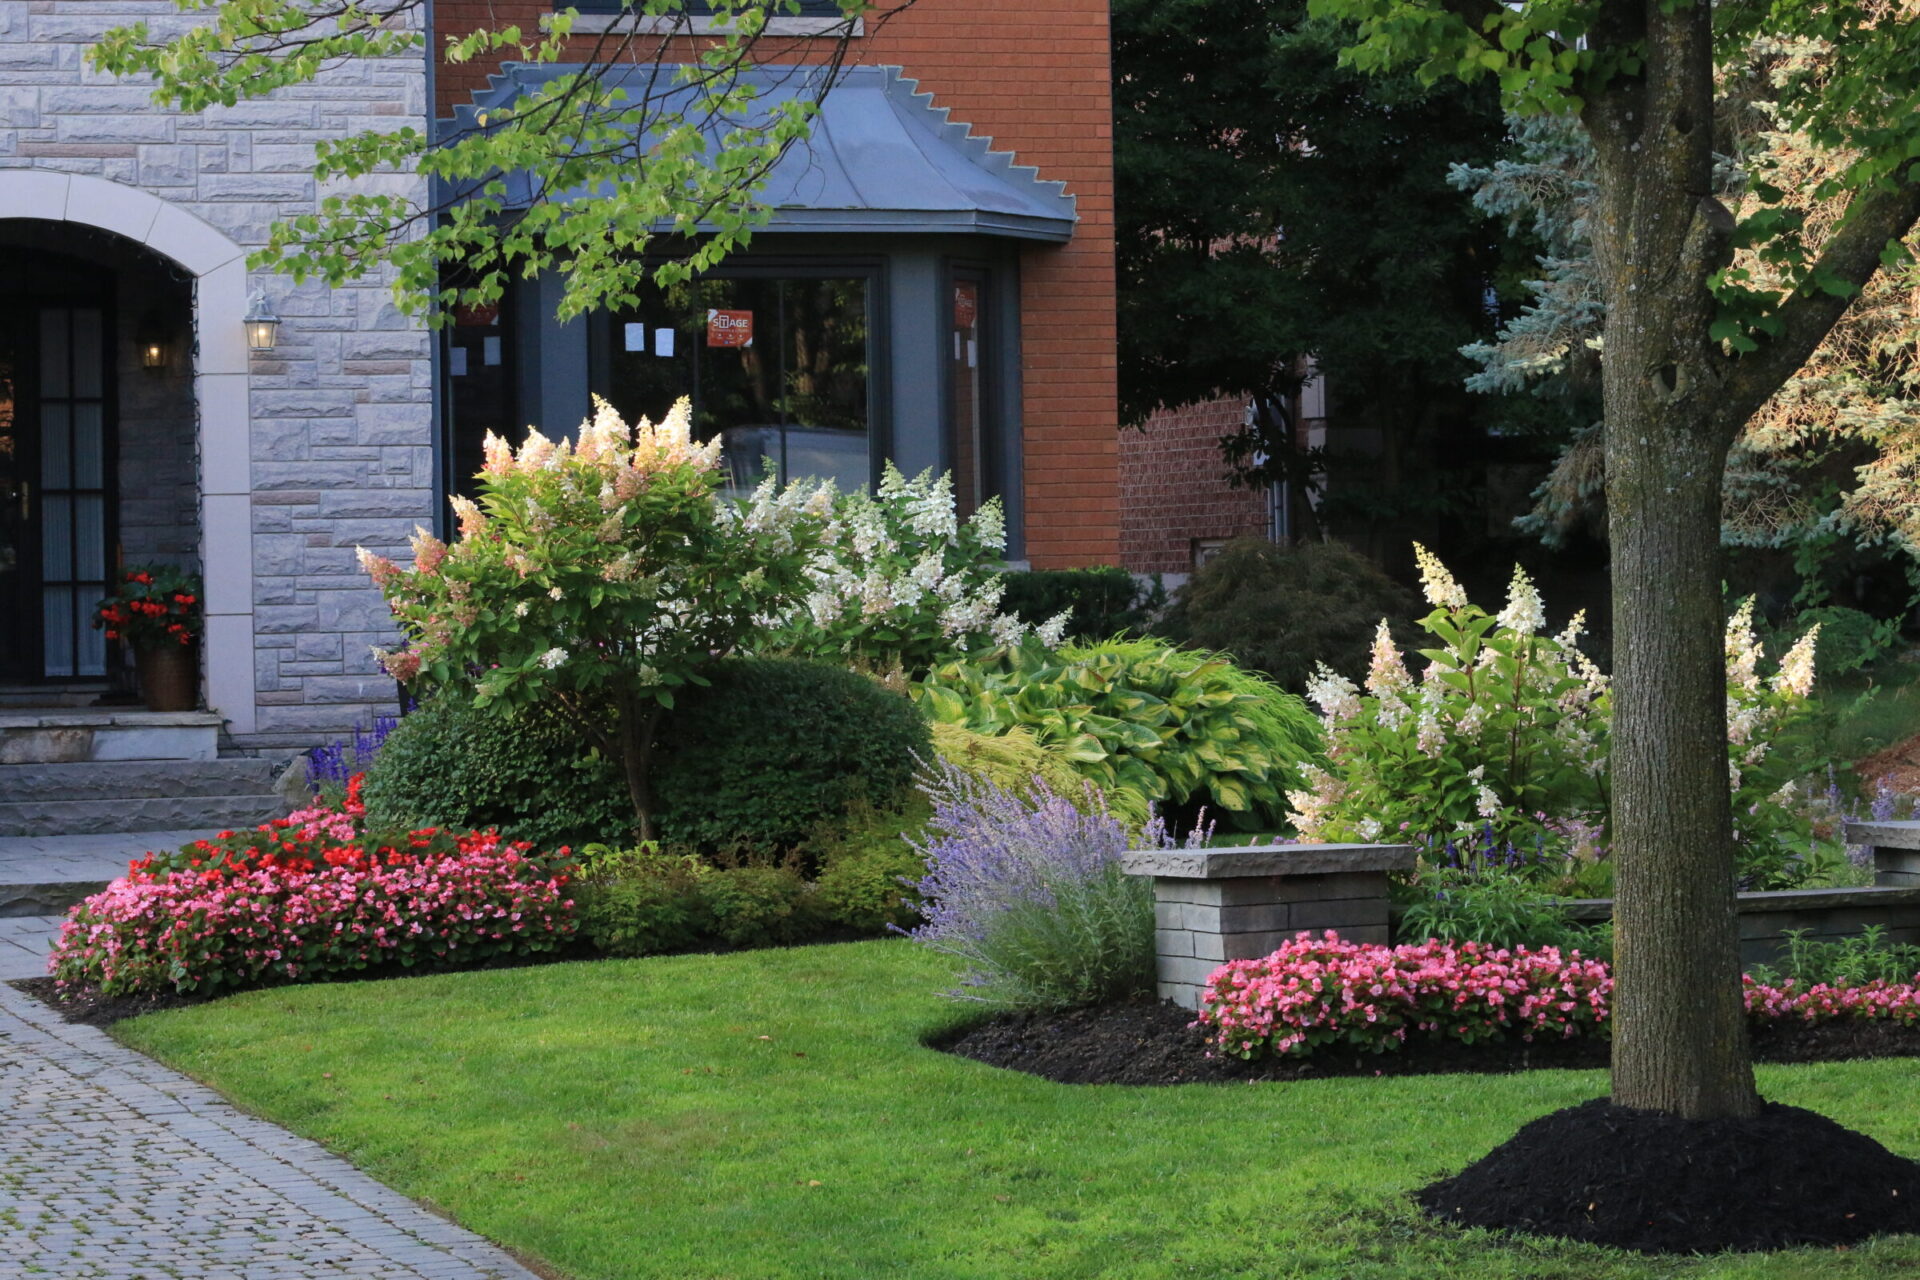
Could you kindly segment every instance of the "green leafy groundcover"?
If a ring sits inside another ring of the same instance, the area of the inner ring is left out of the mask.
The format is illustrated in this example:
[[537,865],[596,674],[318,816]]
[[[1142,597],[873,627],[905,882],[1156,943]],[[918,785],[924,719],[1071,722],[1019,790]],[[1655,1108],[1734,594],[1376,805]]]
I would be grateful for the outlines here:
[[[1605,1093],[1603,1072],[1557,1072],[1146,1089],[1060,1085],[926,1050],[920,1041],[965,1014],[928,993],[953,981],[938,958],[896,941],[562,965],[258,992],[118,1024],[117,1035],[216,1086],[242,1105],[319,1140],[394,1186],[573,1280],[902,1276],[943,1280],[1431,1280],[1661,1280],[1709,1277],[1895,1279],[1920,1266],[1920,1239],[1879,1240],[1842,1254],[1806,1249],[1767,1255],[1654,1259],[1538,1240],[1511,1243],[1431,1225],[1412,1208],[1408,1193],[1480,1156],[1531,1118]],[[1767,1096],[1824,1113],[1904,1154],[1920,1154],[1920,1111],[1911,1106],[1911,1063],[1880,1061],[1760,1069]]]

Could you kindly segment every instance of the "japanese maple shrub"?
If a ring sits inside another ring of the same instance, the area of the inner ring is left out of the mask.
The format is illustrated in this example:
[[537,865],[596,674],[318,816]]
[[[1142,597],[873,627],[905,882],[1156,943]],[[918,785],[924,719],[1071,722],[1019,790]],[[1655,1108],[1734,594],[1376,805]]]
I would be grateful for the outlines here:
[[639,833],[651,839],[654,826],[651,761],[656,723],[683,686],[705,682],[704,670],[732,650],[763,620],[781,615],[811,588],[806,573],[833,501],[830,488],[764,484],[745,502],[725,496],[719,439],[702,444],[690,439],[688,401],[682,399],[659,425],[643,420],[631,428],[602,400],[575,442],[554,442],[534,430],[518,450],[489,434],[478,502],[455,496],[460,536],[449,546],[419,531],[410,568],[362,551],[362,563],[381,588],[407,636],[406,646],[380,655],[386,670],[401,681],[472,687],[474,705],[514,711],[544,701],[563,710],[586,738],[621,765]]

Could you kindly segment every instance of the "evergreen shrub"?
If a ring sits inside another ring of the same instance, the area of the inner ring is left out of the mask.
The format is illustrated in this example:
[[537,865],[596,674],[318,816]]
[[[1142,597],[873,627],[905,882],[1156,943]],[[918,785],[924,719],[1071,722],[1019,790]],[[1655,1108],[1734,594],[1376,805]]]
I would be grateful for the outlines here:
[[363,784],[369,827],[375,830],[402,830],[430,826],[458,829],[498,828],[508,839],[523,840],[544,851],[599,841],[624,842],[636,819],[618,765],[586,747],[574,727],[550,709],[535,704],[510,715],[501,709],[479,708],[451,687],[426,699],[388,734]]
[[688,688],[663,726],[654,770],[660,838],[668,846],[769,859],[799,846],[823,823],[841,820],[857,801],[885,808],[908,793],[918,759],[929,752],[928,727],[910,700],[844,668],[791,659],[734,659],[716,665],[705,688]]
[[1376,626],[1383,617],[1398,620],[1416,616],[1415,597],[1359,552],[1341,543],[1308,543],[1290,548],[1250,537],[1227,544],[1181,588],[1156,631],[1183,645],[1230,654],[1241,665],[1264,673],[1289,690],[1302,691],[1317,663],[1345,671],[1365,665]]
[[1157,579],[1145,584],[1125,569],[1113,565],[1088,568],[1007,572],[1002,576],[1005,588],[1000,600],[1002,610],[1037,628],[1064,612],[1068,615],[1065,633],[1068,638],[1096,640],[1123,634],[1145,634],[1157,612],[1165,606],[1166,592]]

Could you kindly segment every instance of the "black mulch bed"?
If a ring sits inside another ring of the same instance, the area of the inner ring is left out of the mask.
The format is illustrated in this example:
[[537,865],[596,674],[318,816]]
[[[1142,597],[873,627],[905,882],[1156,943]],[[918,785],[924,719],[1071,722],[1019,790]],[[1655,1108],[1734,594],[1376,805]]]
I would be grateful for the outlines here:
[[133,996],[103,996],[94,991],[77,989],[63,998],[52,977],[41,977],[14,981],[10,985],[54,1009],[67,1022],[104,1028],[124,1018],[203,1003],[212,997],[161,993]]
[[[1609,1043],[1593,1039],[1523,1042],[1516,1039],[1466,1046],[1446,1041],[1411,1041],[1398,1051],[1377,1054],[1322,1050],[1310,1058],[1247,1061],[1209,1051],[1201,1029],[1190,1027],[1192,1014],[1171,1004],[1134,1001],[1050,1014],[1009,1014],[951,1032],[930,1042],[937,1049],[1064,1083],[1147,1085],[1281,1081],[1339,1077],[1508,1072],[1552,1068],[1578,1069],[1607,1067]],[[1787,1063],[1920,1055],[1920,1028],[1863,1021],[1769,1028],[1754,1037],[1755,1057],[1762,1062]]]
[[1652,1253],[1697,1253],[1850,1243],[1874,1234],[1920,1231],[1920,1163],[1897,1156],[1870,1138],[1807,1110],[1768,1102],[1753,1120],[1692,1120],[1614,1106],[1603,1097],[1526,1124],[1513,1138],[1467,1169],[1418,1193],[1419,1202],[1431,1214],[1454,1223],[1561,1237]]

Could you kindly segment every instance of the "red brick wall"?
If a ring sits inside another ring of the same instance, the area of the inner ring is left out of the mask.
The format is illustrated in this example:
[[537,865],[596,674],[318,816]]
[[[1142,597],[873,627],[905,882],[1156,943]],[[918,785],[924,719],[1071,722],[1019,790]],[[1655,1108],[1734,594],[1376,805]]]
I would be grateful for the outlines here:
[[[867,65],[898,65],[943,107],[1050,180],[1064,181],[1077,202],[1079,225],[1070,244],[1029,248],[1021,254],[1025,534],[1028,557],[1036,568],[1117,562],[1121,540],[1118,466],[1110,69],[1106,0],[920,0],[855,43],[852,57]],[[440,0],[437,12],[442,33],[515,23],[530,29],[550,6],[526,0]],[[441,113],[485,83],[486,68],[441,66],[437,71]],[[798,61],[783,50],[779,61]]]
[[1230,487],[1219,440],[1242,426],[1246,400],[1229,398],[1157,413],[1140,430],[1122,428],[1117,436],[1120,453],[1121,564],[1141,573],[1178,573],[1192,570],[1194,540],[1266,535],[1268,531],[1268,501],[1264,490]]

